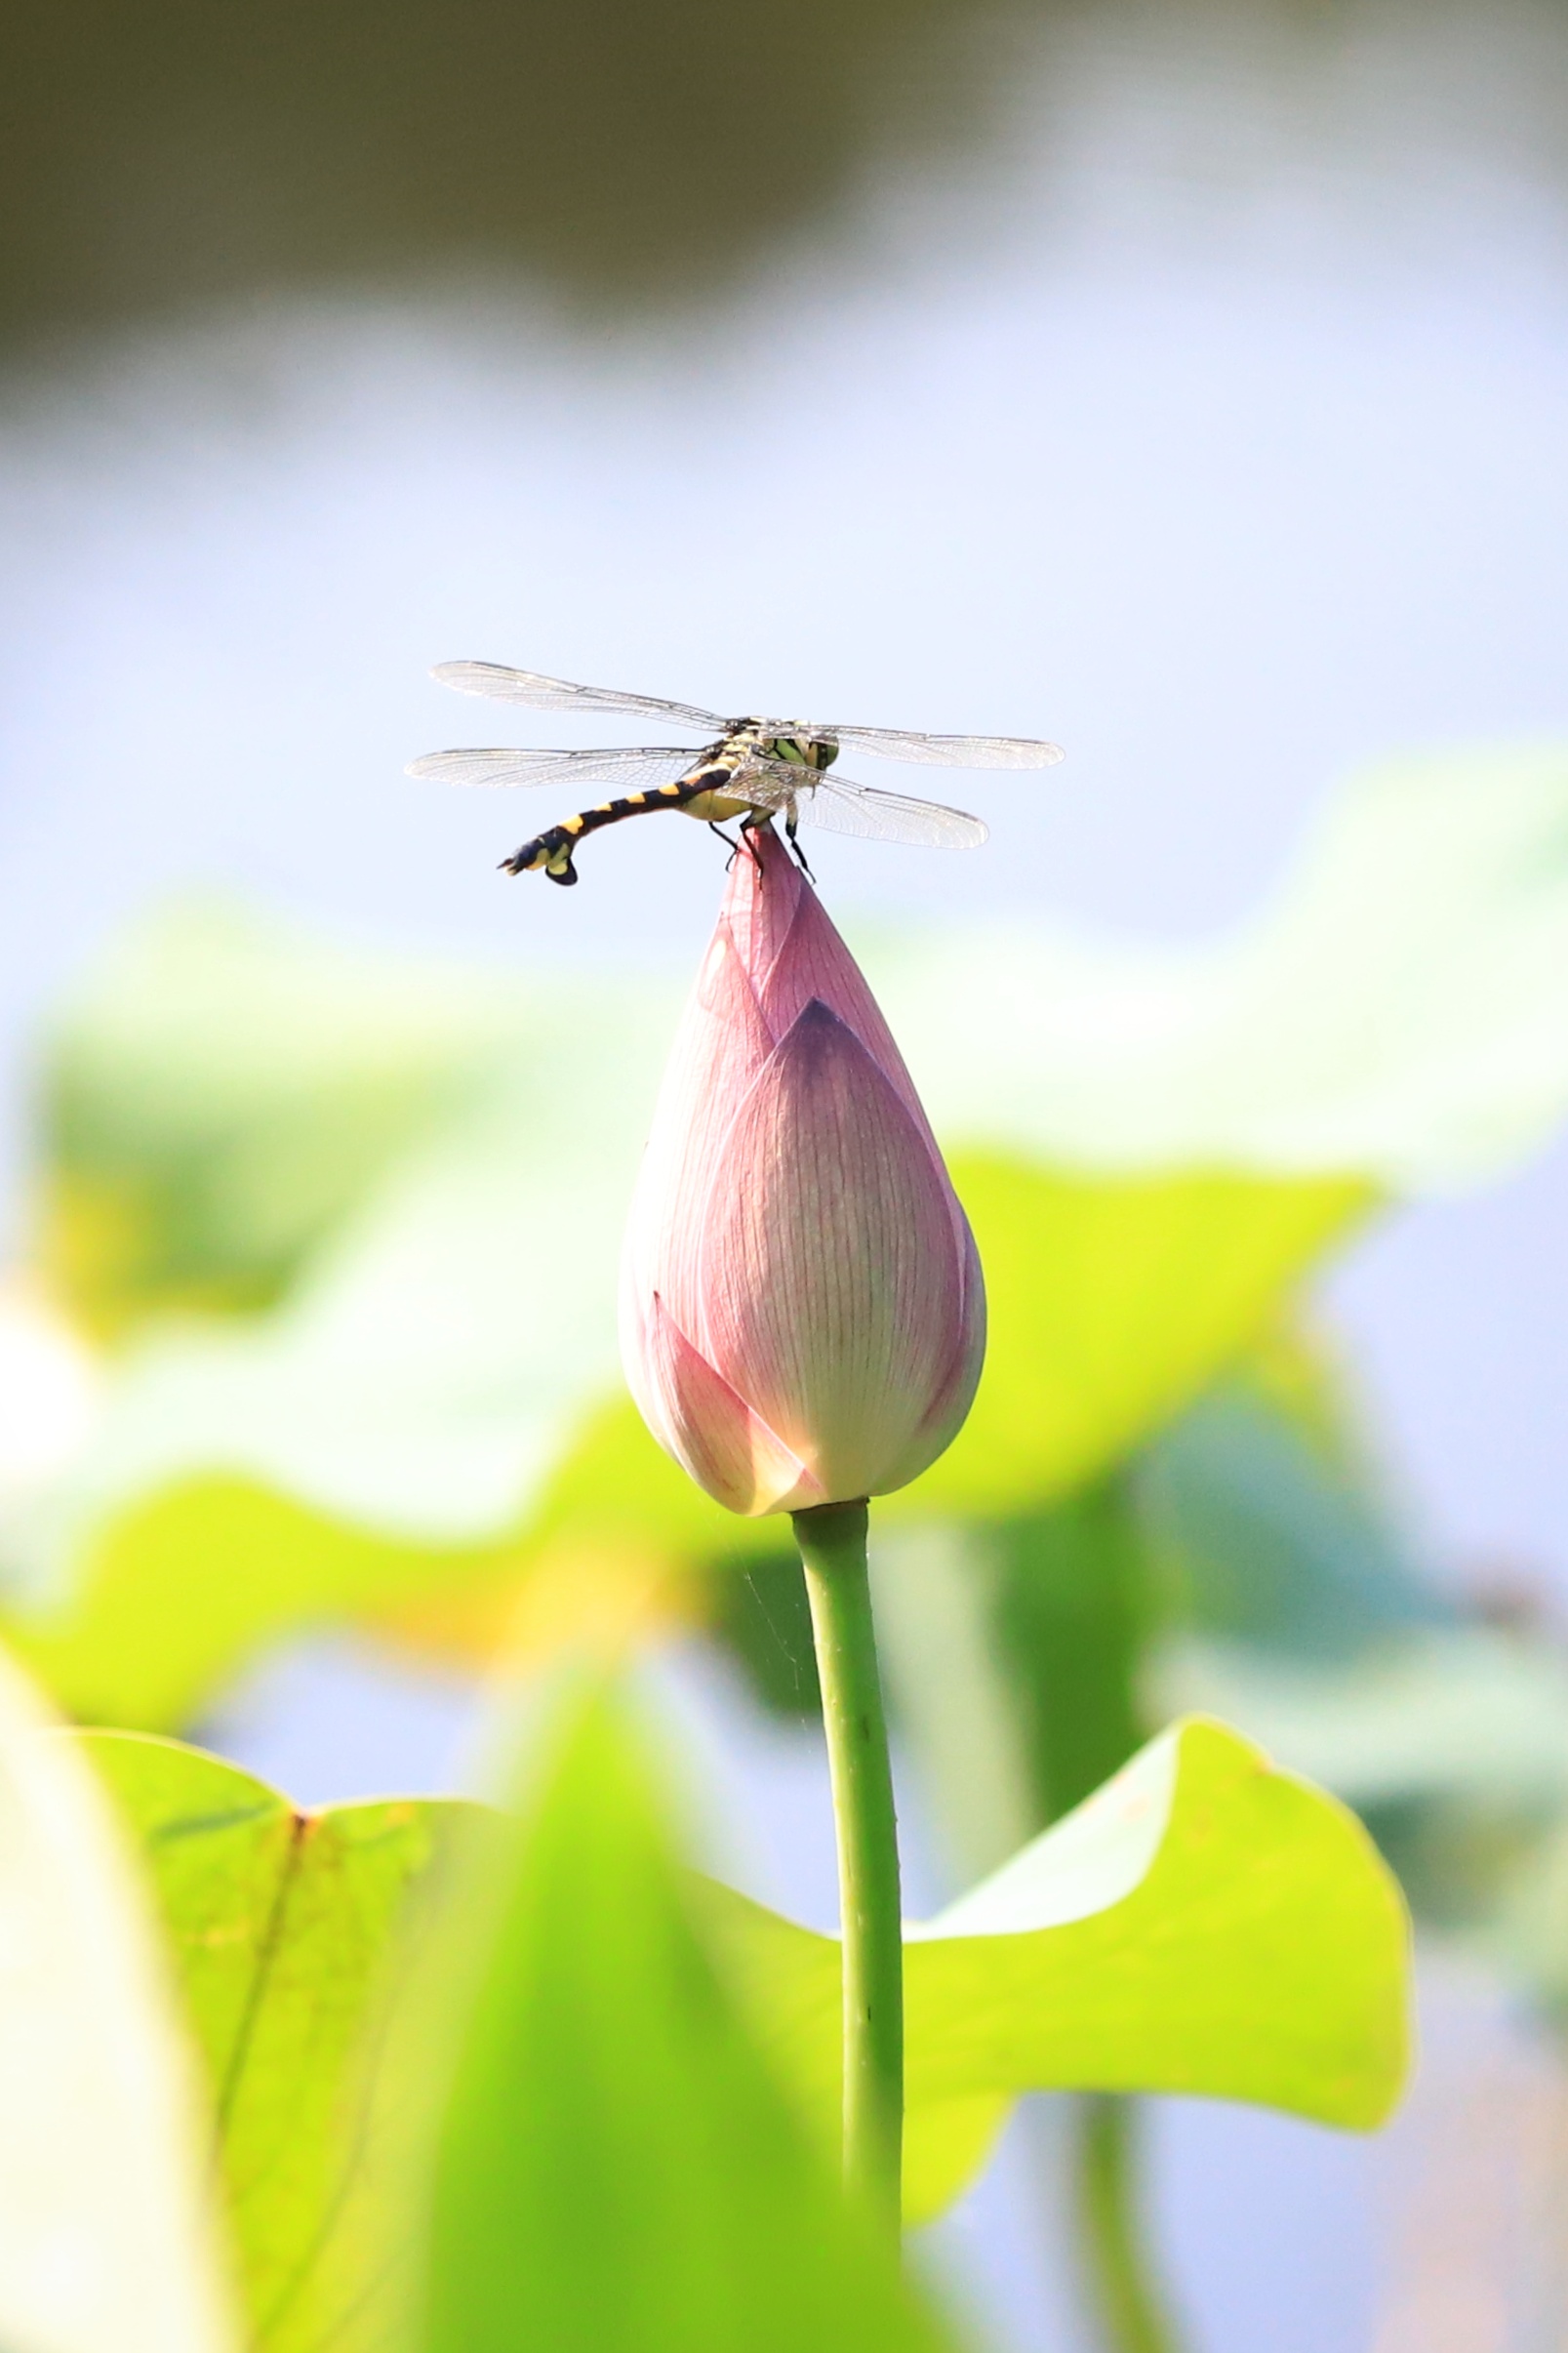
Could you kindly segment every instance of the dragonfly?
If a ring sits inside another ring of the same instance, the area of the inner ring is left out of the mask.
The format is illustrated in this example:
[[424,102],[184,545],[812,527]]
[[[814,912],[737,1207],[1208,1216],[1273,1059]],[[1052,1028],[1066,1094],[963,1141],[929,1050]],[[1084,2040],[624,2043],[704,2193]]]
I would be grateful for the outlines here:
[[680,702],[585,686],[487,662],[462,661],[438,664],[430,675],[458,691],[543,710],[617,714],[702,732],[706,741],[696,747],[622,746],[593,750],[460,749],[429,753],[410,763],[408,774],[466,787],[610,785],[623,790],[535,835],[500,864],[503,872],[541,872],[563,887],[578,883],[575,851],[590,833],[636,817],[670,809],[706,823],[736,849],[722,824],[738,819],[743,839],[781,816],[791,848],[804,868],[795,832],[801,823],[865,839],[956,848],[977,847],[988,837],[981,819],[958,809],[851,782],[831,771],[841,750],[940,766],[1025,769],[1051,765],[1064,756],[1060,748],[1044,741],[989,736],[948,736],[851,724],[824,724],[751,716],[733,719]]

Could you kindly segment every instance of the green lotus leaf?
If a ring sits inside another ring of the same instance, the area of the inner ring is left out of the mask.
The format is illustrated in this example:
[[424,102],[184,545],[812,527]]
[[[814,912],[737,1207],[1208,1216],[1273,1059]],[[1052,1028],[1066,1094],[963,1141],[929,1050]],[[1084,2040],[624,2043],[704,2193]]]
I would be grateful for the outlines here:
[[317,1244],[369,1194],[386,1168],[461,1107],[469,1088],[523,1032],[525,992],[499,975],[367,956],[280,931],[222,903],[179,909],[126,935],[57,1019],[45,1075],[46,1156],[41,1199],[44,1266],[86,1327],[117,1338],[170,1314],[253,1311],[281,1297]]
[[[562,1287],[605,1275],[631,1150],[615,1159],[586,1138],[568,1156],[577,1180],[570,1207],[522,1182],[526,1138],[492,1103],[495,1128],[433,1148],[352,1266],[330,1265],[285,1308],[249,1325],[169,1339],[128,1366],[113,1410],[117,1432],[84,1467],[67,1503],[77,1570],[63,1602],[15,1613],[12,1639],[73,1714],[164,1729],[187,1721],[255,1647],[297,1626],[382,1617],[425,1638],[494,1636],[486,1594],[508,1595],[542,1558],[629,1558],[675,1565],[776,1549],[777,1523],[737,1521],[698,1490],[652,1441],[630,1402],[611,1398],[595,1326],[584,1326]],[[1060,1493],[1184,1402],[1274,1314],[1281,1291],[1365,1204],[1359,1182],[1207,1176],[1102,1183],[988,1161],[956,1165],[988,1275],[993,1329],[971,1424],[932,1474],[879,1508],[879,1520],[996,1513]],[[546,1293],[545,1328],[565,1335],[550,1358],[534,1307],[480,1265],[523,1267],[545,1230],[562,1261],[529,1285]],[[507,1519],[507,1497],[533,1489],[532,1507]]]
[[941,1137],[1039,1164],[1130,1173],[1197,1168],[1361,1175],[1385,1194],[1402,1197],[1489,1180],[1545,1145],[1568,1110],[1568,744],[1545,742],[1398,757],[1349,776],[1326,800],[1276,892],[1233,932],[1190,947],[1090,940],[1060,927],[989,921],[893,946],[869,968]]
[[1396,1871],[1420,1926],[1503,1972],[1560,2023],[1568,2016],[1568,1983],[1557,1939],[1568,1886],[1568,1670],[1555,1642],[1531,1629],[1460,1622],[1405,1629],[1347,1659],[1189,1635],[1168,1640],[1155,1653],[1149,1686],[1169,1700],[1224,1708],[1298,1768],[1312,1772],[1357,1807]]
[[1145,1447],[1135,1473],[1138,1520],[1168,1585],[1177,1588],[1182,1623],[1204,1636],[1285,1661],[1346,1663],[1363,1653],[1455,1622],[1455,1603],[1423,1571],[1363,1464],[1322,1441],[1297,1411],[1251,1378],[1236,1378],[1219,1385]]
[[1298,1770],[1310,1772],[1364,1812],[1441,1801],[1540,1817],[1568,1805],[1568,1665],[1556,1643],[1475,1622],[1416,1629],[1346,1662],[1270,1655],[1249,1644],[1177,1636],[1161,1647],[1154,1681],[1161,1695],[1207,1708],[1221,1703]]
[[989,1323],[985,1368],[971,1415],[951,1447],[913,1487],[879,1504],[878,1517],[1000,1517],[1059,1497],[1107,1466],[1192,1400],[1222,1368],[1254,1343],[1311,1263],[1360,1220],[1375,1197],[1365,1180],[1336,1176],[1287,1178],[1202,1169],[1140,1178],[1036,1167],[965,1154],[954,1156],[953,1176],[975,1228],[986,1278]]
[[196,2072],[174,2012],[151,1920],[109,1805],[70,1742],[54,1732],[20,1674],[0,1655],[0,1920],[3,1924],[4,2001],[0,2003],[0,2343],[60,2353],[229,2353],[234,2343],[207,2193]]
[[[197,1295],[273,1297],[263,1312],[203,1328],[145,1321],[123,1357],[98,1432],[71,1475],[6,1528],[16,1638],[61,1693],[120,1720],[171,1724],[259,1641],[296,1625],[426,1604],[427,1633],[463,1587],[500,1589],[544,1552],[699,1560],[768,1543],[689,1497],[622,1406],[612,1303],[618,1237],[676,995],[663,979],[506,977],[487,1013],[470,977],[426,1020],[393,967],[360,978],[288,940],[213,948],[216,1003],[253,1027],[232,1085],[217,1075],[196,933],[167,959],[143,949],[143,986],[88,995],[72,1014],[59,1086],[61,1181],[93,1196],[87,1216],[134,1235],[101,1306]],[[887,1508],[888,1519],[1018,1514],[1095,1475],[1173,1416],[1251,1343],[1306,1269],[1380,1198],[1486,1177],[1537,1147],[1568,1103],[1568,753],[1552,746],[1396,763],[1349,782],[1272,904],[1233,936],[1197,949],[1087,943],[1049,926],[934,929],[865,954],[949,1154],[980,1237],[994,1318],[990,1359],[970,1425],[941,1464]],[[186,1594],[152,1658],[137,1586],[176,1555],[191,1564]],[[235,1603],[229,1559],[247,1562],[247,1595]]]
[[190,1724],[247,1658],[290,1632],[389,1615],[401,1604],[440,1596],[448,1608],[466,1592],[513,1591],[527,1562],[515,1545],[443,1548],[392,1540],[350,1521],[333,1520],[255,1481],[214,1476],[160,1487],[106,1524],[82,1566],[80,1588],[64,1606],[45,1612],[20,1611],[8,1629],[17,1652],[76,1720],[163,1730]]
[[[431,2016],[449,2022],[447,2075],[414,2233],[427,2245],[418,2338],[426,2353],[508,2353],[525,2344],[574,2353],[727,2353],[740,2344],[766,2353],[934,2353],[946,2335],[917,2304],[872,2219],[843,2199],[837,2169],[779,2084],[712,1949],[705,1900],[674,1853],[647,1746],[613,1696],[571,1705],[531,1777],[509,1865],[490,1872],[489,1930],[468,1927],[455,1981],[438,1971],[426,1992]],[[405,2044],[403,2063],[429,2066],[431,2030]]]
[[[506,2344],[537,2331],[553,2342],[660,2342],[656,2322],[682,2309],[718,2343],[755,2298],[778,2312],[779,2342],[934,2342],[891,2288],[830,2186],[838,2109],[839,1946],[674,1865],[644,1745],[612,1700],[578,1706],[532,1773],[519,1827],[492,1824],[481,1862],[439,1878],[441,1930],[390,2036],[374,1998],[393,1927],[441,1842],[474,1832],[479,1808],[400,1800],[302,1813],[248,1773],[179,1744],[123,1733],[72,1735],[113,1789],[149,1865],[206,2065],[256,2341],[271,2349],[317,2344],[360,2315],[367,2248],[407,2236],[384,2149],[387,2118],[423,2117],[432,2135],[414,2177],[435,2170],[427,2343]],[[1102,1791],[934,1921],[907,1930],[908,2210],[918,2219],[949,2202],[980,2168],[1011,2101],[1028,2089],[1074,2088],[1198,2093],[1259,2102],[1351,2130],[1375,2126],[1395,2101],[1406,2062],[1406,1918],[1394,1884],[1353,1816],[1220,1724],[1192,1720],[1155,1740]],[[369,2019],[389,2055],[374,2081],[355,2060]]]
[[[1187,1720],[1148,1745],[1104,1788],[935,1920],[908,1930],[905,1978],[908,2111],[905,2199],[912,2219],[941,2211],[971,2179],[1013,2099],[1030,2089],[1068,2089],[1200,2094],[1264,2104],[1339,2128],[1368,2130],[1385,2120],[1399,2095],[1408,2060],[1406,1915],[1396,1884],[1358,1822],[1335,1799],[1270,1765],[1253,1744],[1215,1722]],[[719,1889],[711,1900],[777,2060],[830,2131],[837,2107],[838,1946]]]
[[98,1731],[65,1736],[111,1791],[148,1869],[199,2051],[253,2345],[272,2353],[335,2341],[360,2290],[348,2287],[338,2254],[375,2182],[377,2155],[359,2064],[361,2044],[410,1889],[477,1809],[455,1802],[397,1800],[301,1810],[268,1785],[202,1751],[136,1733]]

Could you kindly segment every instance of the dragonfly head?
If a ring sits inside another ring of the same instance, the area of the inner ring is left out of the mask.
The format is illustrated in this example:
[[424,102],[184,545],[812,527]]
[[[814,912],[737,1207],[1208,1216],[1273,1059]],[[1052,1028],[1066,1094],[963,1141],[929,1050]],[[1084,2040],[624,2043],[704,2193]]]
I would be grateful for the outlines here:
[[766,739],[761,748],[766,756],[796,766],[821,772],[828,767],[837,756],[838,747],[834,739],[815,734],[803,727],[787,733],[776,734]]

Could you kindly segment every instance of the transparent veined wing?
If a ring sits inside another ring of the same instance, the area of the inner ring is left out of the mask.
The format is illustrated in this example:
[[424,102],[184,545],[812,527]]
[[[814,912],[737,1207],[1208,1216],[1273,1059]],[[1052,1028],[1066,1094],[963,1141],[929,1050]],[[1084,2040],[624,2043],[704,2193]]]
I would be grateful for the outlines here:
[[819,732],[853,750],[922,764],[981,768],[1031,769],[1053,765],[1065,757],[1061,747],[1044,741],[984,736],[951,736],[858,726],[824,725]]
[[433,678],[458,691],[546,710],[626,713],[670,722],[695,725],[716,737],[725,731],[725,720],[699,708],[656,698],[585,686],[491,663],[460,661],[437,664],[430,673]]
[[406,774],[465,787],[568,786],[612,785],[620,791],[654,788],[681,777],[703,757],[700,751],[675,748],[618,747],[579,751],[497,749],[462,749],[434,752],[410,762]]
[[849,780],[824,776],[800,795],[799,820],[817,829],[864,838],[921,846],[961,849],[981,846],[988,837],[988,828],[977,816],[948,806],[852,784]]
[[769,761],[744,770],[738,784],[761,805],[785,813],[792,804],[802,825],[862,838],[922,846],[961,848],[978,847],[988,838],[988,829],[978,817],[942,804],[883,791],[829,773],[818,773]]
[[788,763],[753,758],[736,772],[730,791],[733,798],[749,800],[752,807],[766,812],[786,814],[795,805],[806,772]]

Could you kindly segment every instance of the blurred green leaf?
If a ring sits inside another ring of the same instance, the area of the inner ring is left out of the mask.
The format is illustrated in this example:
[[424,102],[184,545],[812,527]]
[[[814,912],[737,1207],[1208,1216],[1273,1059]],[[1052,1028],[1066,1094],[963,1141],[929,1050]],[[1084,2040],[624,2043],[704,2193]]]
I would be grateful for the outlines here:
[[[550,1357],[534,1307],[516,1304],[536,1359],[523,1386],[527,1342],[479,1297],[473,1278],[503,1215],[521,1222],[495,1253],[527,1267],[533,1232],[552,1232],[568,1276],[588,1250],[606,1261],[613,1209],[597,1129],[559,1161],[579,1178],[572,1210],[529,1192],[520,1170],[527,1146],[515,1125],[493,1147],[442,1149],[429,1179],[388,1204],[378,1250],[256,1328],[188,1336],[145,1353],[121,1385],[115,1433],[77,1481],[72,1503],[80,1531],[76,1589],[61,1605],[17,1613],[14,1638],[69,1707],[81,1714],[162,1728],[185,1722],[251,1648],[291,1627],[359,1616],[398,1617],[422,1636],[465,1632],[464,1595],[515,1587],[543,1558],[741,1561],[778,1549],[776,1524],[738,1521],[711,1503],[655,1444],[629,1402],[586,1409],[601,1380],[595,1340],[563,1305],[547,1325],[567,1335]],[[921,1481],[878,1510],[887,1521],[996,1511],[1061,1491],[1177,1405],[1271,1315],[1280,1289],[1365,1200],[1359,1185],[1208,1179],[1106,1184],[958,1164],[992,1291],[992,1342],[974,1416],[952,1452]],[[534,1510],[507,1523],[503,1502],[532,1474],[540,1482]],[[269,1466],[271,1477],[197,1476],[201,1460]],[[422,1542],[420,1528],[446,1520],[458,1540]]]
[[[305,1620],[391,1612],[431,1640],[495,1623],[486,1600],[543,1559],[632,1557],[658,1564],[766,1553],[775,1536],[729,1521],[662,1458],[620,1398],[612,1304],[617,1239],[674,1004],[663,986],[606,976],[454,979],[449,996],[388,967],[361,977],[291,943],[207,941],[188,926],[76,1008],[60,1084],[68,1189],[84,1186],[112,1239],[94,1313],[123,1318],[126,1302],[280,1294],[263,1314],[206,1330],[142,1327],[78,1469],[7,1534],[17,1638],[62,1690],[118,1719],[167,1724],[266,1635]],[[934,931],[867,956],[973,1212],[994,1317],[988,1365],[969,1426],[932,1473],[886,1506],[886,1520],[1025,1515],[1102,1472],[1182,1409],[1255,1341],[1307,1267],[1388,1191],[1476,1179],[1543,1140],[1568,1098],[1568,754],[1553,747],[1390,764],[1345,788],[1274,905],[1233,937],[1198,950],[1091,945],[1046,928]],[[188,1596],[153,1657],[136,1594],[177,1554],[190,1564]],[[214,1075],[228,1024],[236,1076]],[[248,1564],[242,1604],[224,1563]]]
[[4,1997],[0,2002],[0,2342],[30,2353],[227,2353],[233,2343],[203,2171],[195,2072],[175,2021],[142,1892],[134,1878],[110,1808],[72,1745],[45,1729],[46,1719],[19,1672],[0,1656],[0,1929]]
[[[1303,1336],[1276,1330],[1260,1350],[1111,1471],[1030,1512],[913,1530],[879,1525],[874,1550],[878,1617],[894,1704],[919,1757],[947,1760],[927,1799],[946,1821],[951,1863],[966,1877],[988,1867],[1107,1779],[1153,1729],[1143,1687],[1151,1643],[1197,1637],[1242,1646],[1278,1665],[1346,1660],[1460,1622],[1455,1602],[1418,1565],[1360,1453],[1332,1362]],[[760,1624],[738,1653],[753,1672],[797,1679],[801,1641],[788,1612],[805,1604],[788,1584],[776,1603],[784,1636]],[[978,1759],[995,1745],[1002,1719],[1009,1728],[988,1808],[973,1803]],[[733,1586],[747,1593],[760,1576],[754,1564]],[[1234,1719],[1213,1687],[1202,1702]]]
[[[474,1809],[401,1802],[301,1812],[249,1774],[179,1745],[121,1733],[73,1735],[114,1789],[147,1854],[208,2067],[257,2342],[281,2348],[325,2342],[346,2316],[376,2227],[427,2249],[425,2346],[652,2346],[935,2344],[835,2186],[839,1947],[674,1866],[643,1745],[611,1700],[577,1705],[532,1775],[522,1823],[482,1863],[444,1881],[447,1953],[400,2022],[378,2092],[353,2062],[384,1954],[407,1891],[428,1868],[437,1830]],[[1352,1816],[1219,1725],[1195,1721],[1154,1741],[1107,1787],[935,1921],[908,1932],[909,2210],[935,2211],[979,2169],[1011,2099],[1032,2088],[1190,2091],[1254,2100],[1352,2129],[1378,2123],[1396,2097],[1404,2067],[1405,1918],[1391,1880]],[[399,2220],[382,2146],[386,2115],[427,2119],[436,2170],[424,2221]]]
[[770,1715],[794,1723],[821,1724],[821,1688],[806,1584],[798,1553],[783,1546],[753,1559],[721,1558],[712,1564],[710,1587],[712,1609],[708,1630],[712,1639],[740,1667],[750,1692]]
[[1426,1629],[1372,1647],[1348,1663],[1270,1654],[1250,1644],[1190,1638],[1172,1640],[1158,1663],[1156,1684],[1160,1701],[1210,1707],[1222,1703],[1294,1767],[1321,1779],[1362,1811],[1438,1798],[1478,1799],[1547,1814],[1568,1800],[1568,1663],[1556,1645],[1476,1623]]
[[439,1844],[478,1810],[456,1803],[404,1800],[339,1805],[308,1813],[241,1769],[193,1748],[132,1733],[99,1731],[69,1736],[112,1792],[148,1866],[187,2008],[206,2066],[207,2089],[254,2346],[276,2353],[332,2342],[360,2288],[338,2269],[338,2247],[370,2192],[377,2150],[367,2137],[367,2089],[360,2072],[360,2047],[410,1888],[429,1870]]
[[1358,1173],[1381,1193],[1406,1196],[1486,1181],[1542,1147],[1568,1112],[1568,745],[1548,742],[1399,757],[1353,774],[1328,796],[1280,886],[1251,918],[1216,940],[1180,947],[1087,939],[1058,927],[994,921],[929,934],[867,963],[942,1139],[1035,1164],[1102,1173],[1238,1169],[1280,1176]]
[[533,1786],[492,1935],[463,2010],[438,2130],[419,2341],[424,2353],[512,2353],[524,2345],[573,2353],[873,2353],[945,2341],[915,2304],[869,2217],[846,2206],[834,2173],[771,2075],[709,1950],[704,1905],[673,1858],[646,1750],[612,1701],[596,1697],[572,1711]]
[[953,1176],[973,1222],[985,1272],[990,1321],[985,1373],[970,1418],[952,1446],[913,1488],[879,1503],[879,1516],[1006,1516],[1068,1491],[1106,1467],[1197,1394],[1218,1369],[1254,1343],[1306,1268],[1369,1208],[1373,1191],[1356,1177],[1284,1178],[1200,1171],[1141,1178],[1039,1169],[959,1154]]
[[[256,1645],[295,1626],[405,1611],[422,1633],[464,1630],[463,1596],[512,1590],[543,1558],[623,1556],[657,1563],[766,1555],[780,1540],[771,1522],[738,1522],[704,1496],[652,1441],[629,1402],[571,1418],[571,1400],[596,1388],[596,1344],[563,1306],[552,1321],[569,1336],[548,1359],[536,1322],[532,1400],[515,1382],[523,1361],[511,1327],[483,1314],[457,1262],[486,1255],[500,1210],[555,1235],[571,1277],[569,1212],[544,1200],[531,1222],[517,1126],[508,1144],[432,1148],[428,1179],[389,1201],[372,1262],[326,1274],[291,1307],[252,1327],[181,1337],[145,1351],[121,1382],[114,1434],[81,1475],[71,1500],[81,1532],[76,1590],[61,1604],[16,1614],[15,1640],[74,1713],[159,1728],[181,1724]],[[999,1509],[1021,1491],[1051,1494],[1181,1398],[1268,1316],[1281,1283],[1361,1199],[1357,1187],[1210,1180],[1102,1188],[991,1166],[967,1187],[993,1289],[995,1335],[973,1424],[945,1465],[885,1508],[892,1521],[961,1506]],[[581,1248],[605,1256],[612,1210],[598,1129],[571,1153]],[[202,1459],[271,1464],[271,1479],[180,1472]],[[536,1509],[507,1525],[504,1496],[543,1472]],[[456,1521],[460,1540],[430,1541],[396,1520]],[[475,1518],[500,1531],[461,1541]],[[521,1229],[506,1246],[527,1257]]]
[[1149,1729],[1139,1686],[1141,1662],[1155,1609],[1146,1548],[1130,1497],[1128,1475],[1123,1470],[1092,1483],[1049,1509],[1002,1523],[990,1541],[993,1638],[1005,1688],[1023,1736],[1037,1827],[1059,1819],[1112,1776],[1141,1746]]
[[1420,1925],[1494,1964],[1555,2015],[1564,2014],[1565,1976],[1554,1941],[1568,1885],[1568,1665],[1557,1643],[1537,1634],[1463,1622],[1404,1631],[1345,1659],[1190,1636],[1168,1641],[1155,1655],[1152,1687],[1165,1704],[1222,1707],[1299,1769],[1310,1771],[1356,1806],[1396,1871]]
[[[1256,2102],[1347,2129],[1369,2129],[1387,2118],[1400,2091],[1408,2059],[1406,1915],[1395,1883],[1360,1825],[1336,1800],[1271,1765],[1259,1749],[1219,1724],[1189,1720],[1149,1744],[1104,1789],[932,1922],[911,1931],[906,1953],[908,2095],[907,2208],[915,2218],[937,2211],[967,2184],[1012,2100],[1026,2089],[1068,2089],[1192,2093]],[[713,1900],[782,2065],[829,2129],[837,2104],[838,1946],[716,1889]]]
[[362,1198],[391,1161],[461,1105],[466,1089],[518,1030],[514,988],[502,976],[381,959],[284,934],[238,909],[220,905],[177,911],[128,935],[56,1022],[44,1087],[47,1147],[42,1206],[44,1266],[86,1327],[114,1337],[170,1312],[255,1310],[281,1295],[311,1250]]
[[399,1543],[350,1523],[333,1521],[255,1482],[217,1477],[164,1487],[109,1522],[83,1566],[81,1588],[64,1609],[20,1612],[9,1630],[16,1649],[77,1720],[161,1730],[189,1724],[244,1660],[288,1632],[389,1613],[405,1599],[501,1582],[512,1591],[526,1562],[512,1546],[432,1548]]
[[1145,1663],[1144,1684],[1161,1706],[1216,1709],[1355,1805],[1397,1874],[1419,1924],[1499,1966],[1555,2014],[1562,2012],[1565,1977],[1554,1943],[1563,1901],[1568,1805],[1568,1664],[1549,1629],[1520,1613],[1512,1624],[1487,1624],[1462,1592],[1423,1575],[1332,1407],[1325,1433],[1318,1398],[1285,1398],[1264,1378],[1227,1382],[1148,1444],[1131,1475],[1142,1531],[1168,1579],[1169,1621]]
[[1149,1442],[1137,1461],[1136,1483],[1141,1528],[1166,1578],[1176,1583],[1172,1612],[1196,1633],[1306,1661],[1344,1660],[1411,1633],[1455,1622],[1455,1606],[1419,1568],[1373,1485],[1357,1464],[1318,1442],[1310,1429],[1256,1382],[1240,1379],[1219,1386]]
[[[986,1360],[975,1405],[954,1445],[912,1486],[877,1502],[878,1525],[933,1517],[999,1517],[1071,1490],[1192,1398],[1215,1371],[1256,1342],[1306,1267],[1366,1213],[1374,1195],[1356,1178],[1281,1179],[1203,1172],[1141,1179],[1053,1171],[957,1154],[950,1164],[985,1267],[989,1317]],[[778,1549],[777,1530],[738,1521],[703,1497],[652,1443],[630,1404],[603,1413],[546,1489],[530,1529],[536,1540],[592,1547],[612,1538],[740,1557]]]
[[[1505,1869],[1490,1872],[1486,1891],[1489,1900],[1477,1921],[1475,1906],[1466,1914],[1467,1941],[1504,1970],[1512,1983],[1524,1986],[1537,2009],[1562,2037],[1568,2030],[1568,1817],[1560,1816],[1528,1842],[1515,1841],[1511,1853],[1505,1850]],[[1444,1869],[1445,1892],[1454,1876]]]

